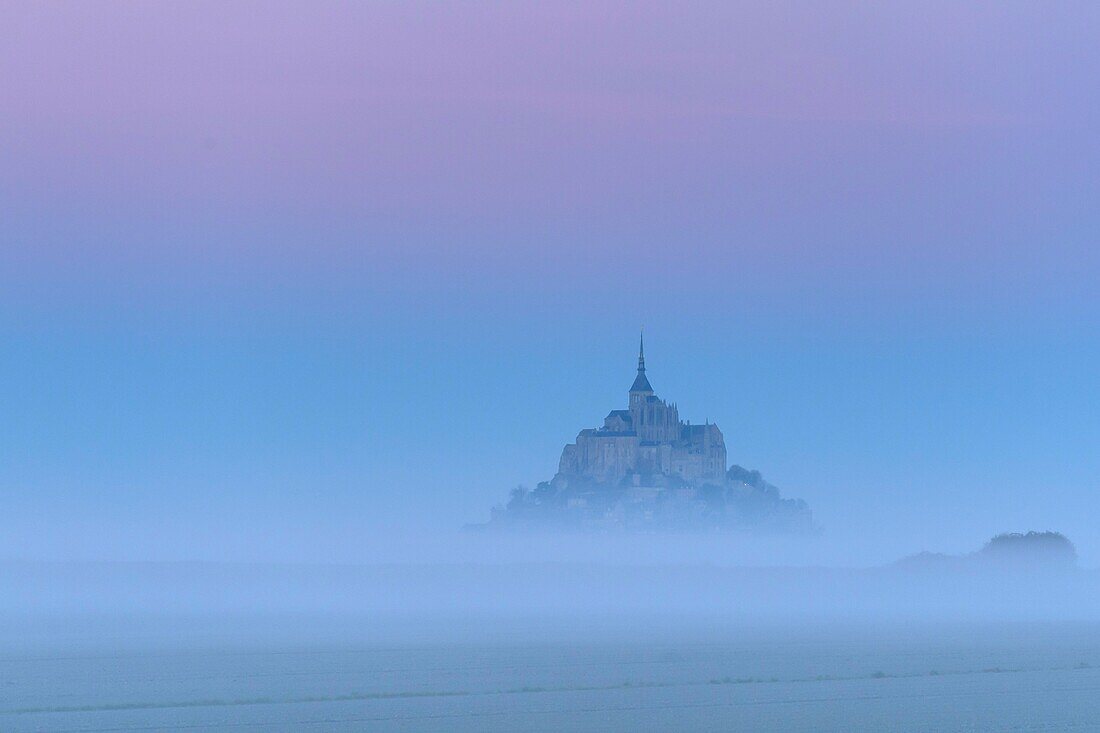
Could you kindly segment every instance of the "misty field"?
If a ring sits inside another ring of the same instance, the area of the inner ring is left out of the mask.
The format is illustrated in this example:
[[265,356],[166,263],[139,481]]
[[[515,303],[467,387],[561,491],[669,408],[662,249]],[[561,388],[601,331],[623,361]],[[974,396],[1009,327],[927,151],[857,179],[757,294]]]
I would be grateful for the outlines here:
[[370,619],[285,618],[279,621],[131,619],[38,622],[28,633],[6,638],[0,664],[0,731],[254,730],[259,731],[588,731],[687,730],[820,731],[843,730],[926,731],[1100,730],[1100,625],[1063,623],[845,627],[771,626],[701,630],[666,624],[661,631],[616,633],[551,624],[540,631],[538,621],[508,626],[475,619],[398,635],[391,642],[371,641]]

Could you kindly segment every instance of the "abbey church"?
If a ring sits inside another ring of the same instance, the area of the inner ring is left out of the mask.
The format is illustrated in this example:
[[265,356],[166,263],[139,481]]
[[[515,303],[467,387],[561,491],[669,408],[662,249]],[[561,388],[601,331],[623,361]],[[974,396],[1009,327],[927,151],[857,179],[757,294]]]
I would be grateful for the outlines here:
[[707,483],[722,484],[726,476],[726,450],[722,433],[715,424],[693,425],[680,421],[677,407],[657,397],[646,375],[644,344],[640,341],[637,374],[629,392],[629,408],[610,411],[601,428],[581,430],[574,443],[564,448],[559,465],[559,471],[552,484],[562,485],[575,478],[594,482],[616,484],[626,480],[630,485],[667,486],[669,477],[676,477],[676,483],[694,487]]

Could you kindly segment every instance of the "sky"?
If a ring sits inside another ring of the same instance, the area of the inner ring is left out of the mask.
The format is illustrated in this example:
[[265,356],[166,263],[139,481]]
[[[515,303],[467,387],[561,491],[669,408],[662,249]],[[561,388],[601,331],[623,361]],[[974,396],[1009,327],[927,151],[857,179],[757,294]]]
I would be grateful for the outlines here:
[[0,558],[384,562],[465,558],[461,524],[483,520],[513,486],[551,478],[563,445],[627,400],[639,327],[645,325],[650,382],[689,419],[719,424],[732,462],[759,470],[787,496],[806,499],[823,534],[795,547],[698,545],[708,561],[867,565],[921,550],[971,551],[997,531],[1059,529],[1072,537],[1086,564],[1100,564],[1100,385],[1100,177],[1099,8],[1090,2],[595,3],[0,3]]

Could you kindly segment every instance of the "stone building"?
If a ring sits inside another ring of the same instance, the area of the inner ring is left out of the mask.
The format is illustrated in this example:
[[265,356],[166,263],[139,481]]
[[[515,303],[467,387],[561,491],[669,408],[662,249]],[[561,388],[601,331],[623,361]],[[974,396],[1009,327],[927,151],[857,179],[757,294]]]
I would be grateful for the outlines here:
[[677,406],[657,397],[646,375],[644,347],[640,342],[637,373],[628,393],[627,408],[609,411],[601,427],[582,430],[574,442],[563,448],[557,474],[549,481],[539,482],[533,491],[519,485],[511,491],[507,505],[493,509],[486,528],[538,528],[602,532],[613,531],[701,531],[736,530],[795,532],[814,532],[811,512],[802,500],[782,498],[778,489],[765,481],[759,472],[728,465],[723,434],[715,424],[695,425],[681,421]]
[[630,389],[627,409],[612,410],[605,419],[602,427],[582,430],[574,443],[565,446],[559,464],[559,471],[550,484],[556,488],[579,484],[605,484],[641,487],[664,487],[673,486],[695,488],[705,485],[723,485],[726,480],[726,450],[722,433],[715,424],[694,425],[680,421],[677,406],[657,397],[646,375],[644,344],[640,340],[637,375]]

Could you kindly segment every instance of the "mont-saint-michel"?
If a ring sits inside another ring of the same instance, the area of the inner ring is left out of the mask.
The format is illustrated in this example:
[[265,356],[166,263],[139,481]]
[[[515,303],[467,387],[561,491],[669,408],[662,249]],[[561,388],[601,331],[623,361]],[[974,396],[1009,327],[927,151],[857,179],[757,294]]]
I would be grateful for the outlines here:
[[759,472],[728,464],[725,437],[716,423],[695,424],[680,419],[678,406],[658,397],[647,376],[643,341],[640,337],[636,377],[629,389],[627,409],[611,409],[600,427],[584,429],[562,450],[557,474],[550,480],[539,483],[533,491],[517,486],[504,507],[493,509],[488,527],[534,528],[539,527],[596,531],[609,530],[756,530],[803,533],[812,529],[812,514],[803,500],[782,499],[777,488],[766,482]]

